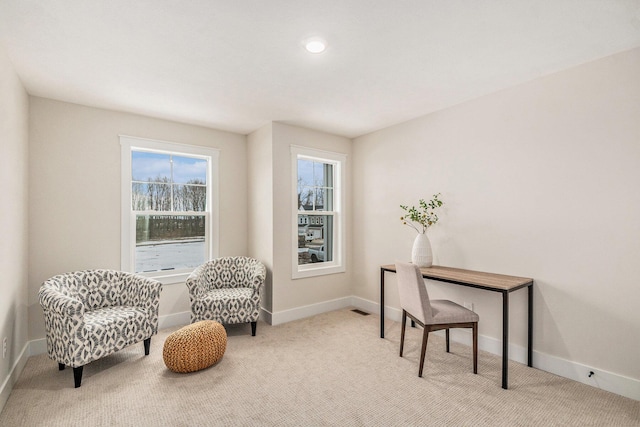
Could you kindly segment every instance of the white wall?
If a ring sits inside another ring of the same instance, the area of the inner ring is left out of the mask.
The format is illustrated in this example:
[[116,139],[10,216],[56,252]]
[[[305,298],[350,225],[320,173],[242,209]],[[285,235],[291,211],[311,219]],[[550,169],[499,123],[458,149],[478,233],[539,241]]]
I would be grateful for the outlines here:
[[[37,301],[37,290],[44,279],[65,271],[96,267],[119,268],[120,256],[120,134],[220,148],[221,255],[252,255],[262,259],[270,269],[264,307],[278,315],[354,295],[375,304],[379,297],[379,265],[408,258],[415,232],[399,224],[400,206],[441,191],[446,204],[440,223],[430,232],[436,263],[535,278],[535,351],[640,380],[638,328],[640,324],[638,273],[640,249],[640,194],[635,187],[640,180],[640,103],[640,50],[633,50],[544,78],[356,139],[353,144],[346,138],[278,123],[270,124],[248,136],[33,97],[28,98],[6,57],[0,51],[0,121],[3,195],[0,225],[3,281],[0,285],[0,334],[9,336],[10,357],[0,361],[0,381],[4,381],[28,340],[44,337],[41,310]],[[345,153],[347,158],[347,273],[291,280],[291,185],[290,148],[292,144]],[[476,290],[430,282],[431,295],[474,304],[481,317],[480,332],[485,337],[501,339],[500,297]],[[517,345],[526,346],[525,292],[512,295],[511,340]],[[161,297],[161,316],[189,311],[185,285],[167,285]],[[387,303],[399,307],[392,275],[388,280]],[[4,399],[10,386],[0,390]]]
[[[248,251],[249,255],[261,261],[267,267],[267,276],[263,290],[261,305],[268,313],[272,313],[273,309],[272,300],[272,277],[274,249],[273,244],[273,171],[272,138],[272,124],[269,123],[247,136],[248,182]],[[264,319],[270,322],[272,319]]]
[[[27,165],[28,147],[28,114],[29,110],[28,97],[7,56],[2,45],[0,46],[0,192],[2,199],[0,206],[0,271],[2,275],[0,282],[0,412],[5,403],[21,369],[21,353],[25,350],[28,336],[27,311],[28,205],[28,169]],[[2,339],[7,338],[7,356],[2,358]]]
[[292,214],[291,144],[346,154],[348,158],[346,175],[347,213],[350,212],[350,171],[351,141],[344,137],[274,122],[248,136],[250,171],[250,206],[255,207],[261,206],[265,209],[250,209],[249,227],[251,231],[249,238],[249,248],[255,255],[269,266],[270,272],[262,306],[269,311],[267,320],[275,324],[327,310],[333,307],[344,305],[351,295],[350,251],[351,239],[351,216],[346,217],[347,241],[346,255],[347,271],[342,273],[292,280],[292,254],[293,248],[292,223],[295,219]]
[[350,262],[351,226],[350,215],[346,219],[345,227],[347,231],[346,272],[335,274],[292,280],[292,253],[293,249],[292,222],[298,220],[292,216],[292,195],[291,145],[295,145],[331,151],[347,155],[346,176],[346,211],[348,215],[351,210],[350,196],[351,176],[351,141],[346,138],[326,133],[288,125],[281,123],[273,123],[273,146],[274,175],[273,179],[274,213],[274,236],[273,305],[274,313],[351,296],[351,266]]
[[[120,268],[120,153],[119,134],[220,148],[220,255],[247,255],[247,170],[246,137],[241,135],[130,114],[82,106],[35,97],[31,97],[29,170],[30,178],[29,194],[30,200],[29,319],[30,339],[44,338],[43,315],[37,299],[37,292],[42,282],[53,275],[69,271],[94,268]],[[159,309],[162,316],[189,311],[188,295],[185,284],[164,285]]]
[[[355,295],[377,302],[379,297],[379,265],[408,259],[415,232],[400,223],[400,204],[412,204],[439,191],[446,204],[439,223],[429,232],[437,264],[534,278],[534,348],[536,352],[640,380],[639,354],[640,302],[640,190],[640,48],[593,62],[355,139],[354,148],[354,269]],[[429,282],[431,296],[473,303],[480,316],[480,335],[501,339],[501,297],[477,290]],[[512,296],[511,341],[526,347],[526,291],[519,291]],[[389,306],[399,307],[393,276],[389,278],[387,296]]]

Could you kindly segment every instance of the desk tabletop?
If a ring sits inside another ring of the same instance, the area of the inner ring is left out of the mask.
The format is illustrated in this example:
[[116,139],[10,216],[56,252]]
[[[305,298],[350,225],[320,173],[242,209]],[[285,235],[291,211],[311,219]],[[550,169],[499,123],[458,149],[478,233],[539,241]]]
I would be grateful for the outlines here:
[[[423,277],[455,282],[464,283],[471,285],[478,286],[500,290],[512,291],[529,285],[533,283],[533,279],[529,278],[482,272],[442,266],[432,265],[434,266],[420,268]],[[381,266],[382,270],[387,271],[396,272],[395,264],[390,264]]]

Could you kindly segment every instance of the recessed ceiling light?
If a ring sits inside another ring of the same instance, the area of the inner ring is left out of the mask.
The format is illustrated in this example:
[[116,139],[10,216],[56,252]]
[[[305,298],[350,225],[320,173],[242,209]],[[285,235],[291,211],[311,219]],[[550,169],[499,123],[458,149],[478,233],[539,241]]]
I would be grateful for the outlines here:
[[318,53],[322,53],[326,48],[326,43],[324,40],[317,38],[313,38],[305,41],[304,45],[306,50],[311,53],[317,54]]

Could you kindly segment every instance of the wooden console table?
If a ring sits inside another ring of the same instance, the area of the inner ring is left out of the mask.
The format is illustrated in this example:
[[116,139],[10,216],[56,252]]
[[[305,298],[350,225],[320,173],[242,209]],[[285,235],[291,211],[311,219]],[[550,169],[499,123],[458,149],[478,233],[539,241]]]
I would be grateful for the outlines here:
[[[532,343],[533,321],[533,279],[467,270],[434,265],[428,268],[420,268],[423,278],[502,293],[503,304],[502,365],[502,389],[508,389],[508,333],[509,311],[509,293],[526,287],[528,291],[528,366],[532,367]],[[384,339],[384,284],[385,272],[396,273],[396,268],[394,264],[381,266],[380,281],[380,336]]]

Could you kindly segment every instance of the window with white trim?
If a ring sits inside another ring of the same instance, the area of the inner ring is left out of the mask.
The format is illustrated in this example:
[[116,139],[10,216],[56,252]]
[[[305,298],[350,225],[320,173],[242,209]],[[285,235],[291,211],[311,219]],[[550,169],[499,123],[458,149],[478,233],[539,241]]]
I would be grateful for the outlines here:
[[347,155],[295,146],[291,146],[293,190],[292,198],[293,219],[292,275],[293,279],[320,275],[345,272],[344,253],[344,172]]
[[121,267],[123,271],[133,272],[158,279],[165,284],[183,282],[194,268],[217,256],[218,239],[217,224],[218,195],[217,186],[218,160],[219,151],[215,149],[125,136],[121,136],[122,178],[122,226]]

